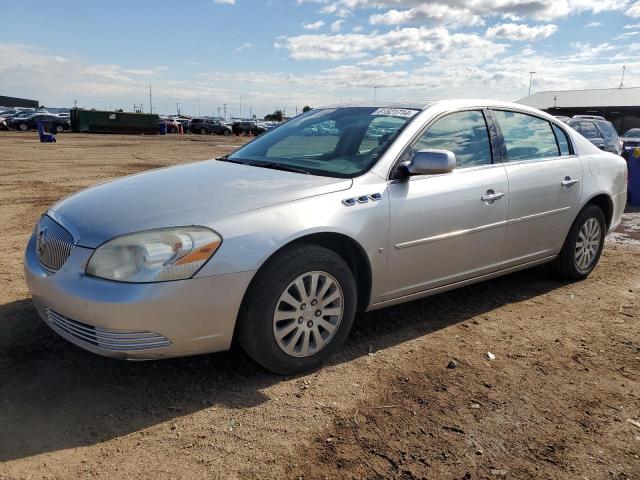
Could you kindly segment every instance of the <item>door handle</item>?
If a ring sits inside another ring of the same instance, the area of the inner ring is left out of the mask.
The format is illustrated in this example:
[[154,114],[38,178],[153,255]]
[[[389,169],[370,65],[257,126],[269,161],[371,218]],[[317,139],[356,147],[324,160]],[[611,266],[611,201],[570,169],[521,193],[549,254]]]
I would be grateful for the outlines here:
[[496,191],[489,189],[491,190],[487,190],[486,194],[482,196],[481,197],[481,201],[491,204],[500,199],[504,196],[504,192],[494,192]]
[[570,176],[566,176],[562,181],[561,183],[563,187],[568,188],[569,188],[575,184],[579,183],[580,182],[576,179],[572,179]]

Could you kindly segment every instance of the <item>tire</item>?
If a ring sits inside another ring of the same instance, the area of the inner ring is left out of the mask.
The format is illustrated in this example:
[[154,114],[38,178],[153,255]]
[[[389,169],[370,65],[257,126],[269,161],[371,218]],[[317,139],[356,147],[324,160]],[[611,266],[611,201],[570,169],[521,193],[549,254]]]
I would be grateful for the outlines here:
[[205,135],[203,134],[207,134],[207,129],[205,128],[201,128],[200,130],[200,134]]
[[63,125],[60,125],[60,124],[56,126],[55,129],[57,133],[61,133],[65,130],[64,129]]
[[[340,348],[349,333],[355,317],[357,301],[357,291],[354,277],[349,267],[341,257],[329,249],[311,244],[300,244],[279,253],[260,269],[245,296],[238,321],[237,339],[245,352],[260,365],[274,373],[282,375],[295,374],[315,369]],[[300,290],[292,283],[302,278],[305,297],[299,295]],[[277,339],[275,331],[290,332]],[[319,298],[330,301],[324,306]],[[283,300],[283,296],[290,298],[291,304]],[[316,287],[314,295],[313,281]]]
[[23,131],[27,131],[29,128],[27,124],[23,123],[22,122],[19,126],[19,130],[25,132]]
[[231,133],[228,129],[224,129],[223,134],[226,137],[231,135]]
[[597,205],[589,204],[583,208],[574,221],[564,243],[562,250],[556,259],[550,265],[557,275],[568,280],[581,280],[587,277],[593,270],[597,264],[603,248],[606,231],[606,221],[602,211]]

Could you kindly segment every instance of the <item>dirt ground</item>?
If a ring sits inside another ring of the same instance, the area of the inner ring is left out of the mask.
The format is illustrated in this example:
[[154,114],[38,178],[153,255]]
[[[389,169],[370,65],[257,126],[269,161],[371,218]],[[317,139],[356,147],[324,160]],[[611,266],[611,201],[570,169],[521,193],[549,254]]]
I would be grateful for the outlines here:
[[0,479],[141,478],[248,478],[609,479],[640,479],[640,422],[640,392],[640,212],[628,212],[621,230],[609,238],[598,268],[586,281],[574,284],[557,281],[544,266],[423,300],[366,314],[359,318],[343,351],[328,365],[309,375],[282,378],[263,371],[238,351],[157,362],[127,363],[92,355],[64,341],[46,327],[32,308],[22,273],[22,251],[37,219],[56,199],[93,183],[158,166],[211,158],[231,149],[242,140],[212,136],[156,137],[61,134],[56,145],[39,144],[35,134],[0,132],[0,467]]

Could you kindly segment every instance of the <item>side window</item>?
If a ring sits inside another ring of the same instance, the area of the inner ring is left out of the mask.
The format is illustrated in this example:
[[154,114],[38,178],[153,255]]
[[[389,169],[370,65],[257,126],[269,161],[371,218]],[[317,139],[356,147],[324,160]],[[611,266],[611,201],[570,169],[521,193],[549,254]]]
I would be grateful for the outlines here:
[[580,131],[582,135],[589,139],[596,138],[602,138],[602,136],[596,128],[592,122],[582,121],[579,124]]
[[570,155],[570,150],[568,138],[566,134],[562,129],[555,125],[552,125],[557,141],[558,145],[560,149],[560,155],[565,156]]
[[455,154],[458,168],[491,164],[492,160],[489,136],[483,113],[479,111],[465,111],[449,114],[439,119],[424,133],[412,147],[413,152],[425,149],[442,149],[451,151]]
[[496,110],[494,112],[503,135],[507,150],[507,161],[533,160],[560,156],[560,151],[550,123],[546,120],[527,114],[516,112]]

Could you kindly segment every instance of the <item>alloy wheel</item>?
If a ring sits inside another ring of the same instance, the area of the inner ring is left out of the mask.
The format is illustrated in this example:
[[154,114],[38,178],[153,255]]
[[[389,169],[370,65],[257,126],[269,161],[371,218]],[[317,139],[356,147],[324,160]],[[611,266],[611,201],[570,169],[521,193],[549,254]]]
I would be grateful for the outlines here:
[[592,265],[597,256],[602,238],[602,233],[600,225],[597,219],[592,217],[587,220],[582,226],[578,234],[575,249],[575,261],[578,268],[583,271],[588,270]]
[[273,332],[277,343],[280,349],[289,355],[297,357],[304,357],[312,355],[323,349],[330,341],[338,329],[343,316],[344,300],[342,289],[336,279],[330,274],[320,271],[312,271],[300,275],[288,285],[278,299],[273,317]]

